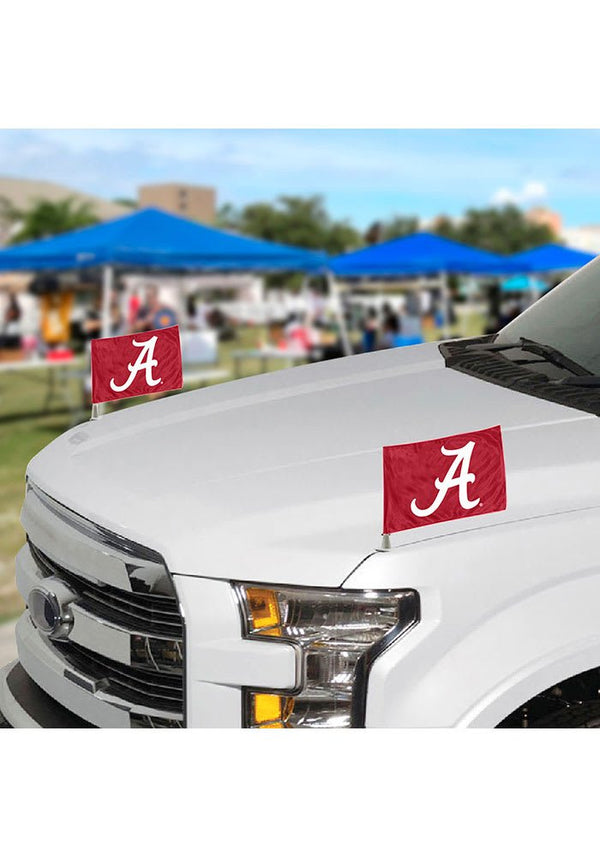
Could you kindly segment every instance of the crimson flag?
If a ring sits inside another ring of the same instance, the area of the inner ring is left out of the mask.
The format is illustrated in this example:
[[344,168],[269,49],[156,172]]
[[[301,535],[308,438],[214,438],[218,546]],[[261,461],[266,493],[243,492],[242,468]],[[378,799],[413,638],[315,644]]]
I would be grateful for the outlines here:
[[384,510],[383,532],[387,534],[426,525],[505,510],[506,506],[506,492],[505,469],[501,428],[495,427],[433,440],[383,447]]
[[178,389],[183,387],[182,362],[179,329],[177,325],[168,328],[127,335],[91,340],[92,401],[95,404],[125,398]]

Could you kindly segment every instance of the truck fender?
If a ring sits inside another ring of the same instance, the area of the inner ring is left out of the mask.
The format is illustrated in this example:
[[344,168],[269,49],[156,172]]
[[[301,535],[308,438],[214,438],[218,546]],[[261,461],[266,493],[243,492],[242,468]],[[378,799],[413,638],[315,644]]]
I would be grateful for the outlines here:
[[366,726],[493,727],[533,696],[567,678],[600,665],[600,569],[596,567],[533,590],[497,607],[486,616],[480,617],[475,625],[461,631],[447,615],[441,622],[443,598],[435,587],[421,590],[422,612],[426,619],[375,661],[370,674]]

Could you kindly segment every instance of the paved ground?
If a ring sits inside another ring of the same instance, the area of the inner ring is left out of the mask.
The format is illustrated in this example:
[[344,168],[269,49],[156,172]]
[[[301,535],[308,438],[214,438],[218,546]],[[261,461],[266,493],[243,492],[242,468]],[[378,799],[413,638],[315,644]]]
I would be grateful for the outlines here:
[[18,656],[17,655],[14,634],[14,630],[15,622],[10,621],[0,625],[0,668]]

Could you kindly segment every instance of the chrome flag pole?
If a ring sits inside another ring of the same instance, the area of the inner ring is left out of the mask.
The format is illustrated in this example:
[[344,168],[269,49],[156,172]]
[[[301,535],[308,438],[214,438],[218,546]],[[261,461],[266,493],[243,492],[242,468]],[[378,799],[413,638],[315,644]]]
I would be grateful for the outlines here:
[[[114,280],[114,268],[110,265],[103,266],[102,281],[101,322],[101,337],[106,338],[110,336],[110,316],[111,302]],[[91,410],[91,420],[95,420],[101,417],[103,408],[102,404],[93,402]]]

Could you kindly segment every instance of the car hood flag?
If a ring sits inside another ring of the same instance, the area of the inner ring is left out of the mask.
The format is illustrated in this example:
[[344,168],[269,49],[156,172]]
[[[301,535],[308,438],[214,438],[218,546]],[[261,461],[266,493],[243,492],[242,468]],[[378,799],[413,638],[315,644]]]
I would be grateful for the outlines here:
[[179,329],[177,325],[163,329],[134,334],[91,340],[92,400],[94,404],[130,397],[181,389],[183,384],[181,350]]
[[383,447],[384,516],[383,533],[388,534],[412,528],[504,510],[506,506],[506,492],[505,469],[501,428],[495,427],[433,440]]

